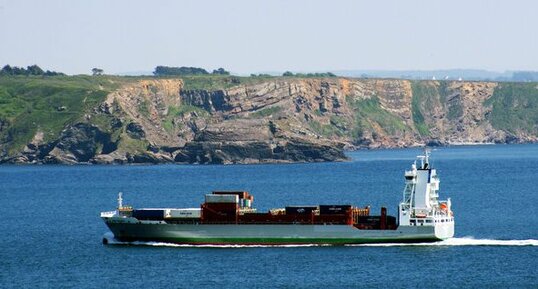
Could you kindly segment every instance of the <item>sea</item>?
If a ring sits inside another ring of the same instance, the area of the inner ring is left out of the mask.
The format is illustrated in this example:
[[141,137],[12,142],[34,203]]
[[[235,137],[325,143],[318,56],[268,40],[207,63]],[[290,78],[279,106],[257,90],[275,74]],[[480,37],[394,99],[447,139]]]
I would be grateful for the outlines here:
[[404,186],[403,170],[408,169],[421,149],[362,150],[348,153],[352,160],[346,162],[286,164],[240,165],[146,165],[110,166],[88,165],[66,166],[52,165],[0,166],[0,288],[538,288],[538,144],[441,147],[432,150],[431,164],[438,170],[441,182],[440,199],[451,198],[456,222],[455,238],[430,244],[389,244],[342,246],[186,246],[150,242],[102,244],[102,238],[111,235],[99,216],[101,211],[115,210],[118,192],[123,192],[124,203],[139,207],[200,207],[204,194],[216,190],[245,190],[254,195],[254,205],[261,211],[286,205],[351,204],[358,206],[371,205],[373,213],[386,206],[390,215],[396,215]]

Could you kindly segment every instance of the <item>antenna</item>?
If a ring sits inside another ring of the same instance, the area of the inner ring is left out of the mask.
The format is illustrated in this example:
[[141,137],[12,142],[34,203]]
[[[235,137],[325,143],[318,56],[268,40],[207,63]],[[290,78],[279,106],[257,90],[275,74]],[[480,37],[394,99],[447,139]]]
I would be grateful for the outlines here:
[[428,165],[429,165],[429,157],[431,150],[430,148],[426,147],[424,148],[425,164]]
[[121,209],[123,207],[122,202],[123,201],[122,196],[122,192],[119,192],[118,195],[118,200],[117,198],[118,202],[118,208]]

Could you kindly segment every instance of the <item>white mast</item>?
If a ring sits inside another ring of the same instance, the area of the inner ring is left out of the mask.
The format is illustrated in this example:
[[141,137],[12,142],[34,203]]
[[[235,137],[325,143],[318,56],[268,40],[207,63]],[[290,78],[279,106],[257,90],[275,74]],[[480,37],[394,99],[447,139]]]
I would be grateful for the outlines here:
[[123,208],[122,201],[123,201],[122,196],[122,192],[119,192],[118,195],[118,209],[122,209]]

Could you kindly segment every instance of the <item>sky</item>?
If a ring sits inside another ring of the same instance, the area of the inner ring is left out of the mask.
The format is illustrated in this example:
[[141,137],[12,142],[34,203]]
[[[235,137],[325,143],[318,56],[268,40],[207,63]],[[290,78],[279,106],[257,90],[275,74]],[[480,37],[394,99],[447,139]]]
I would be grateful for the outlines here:
[[239,74],[269,71],[286,71],[305,72],[347,70],[391,70],[482,69],[495,71],[516,70],[538,70],[538,1],[531,0],[491,1],[476,0],[424,1],[300,0],[231,0],[223,1],[193,0],[155,0],[151,1],[125,0],[0,0],[0,65],[24,66],[36,64],[43,68],[71,74],[89,74],[94,67],[104,69],[105,73],[151,72],[156,65],[202,67],[210,70],[222,67]]

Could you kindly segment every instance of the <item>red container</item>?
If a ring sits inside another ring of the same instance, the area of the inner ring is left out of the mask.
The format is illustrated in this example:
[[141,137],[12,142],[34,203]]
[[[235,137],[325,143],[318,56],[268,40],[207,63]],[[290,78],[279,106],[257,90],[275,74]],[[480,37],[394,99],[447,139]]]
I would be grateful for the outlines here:
[[201,219],[202,223],[237,223],[238,219],[238,208],[237,204],[233,203],[204,203],[201,207]]

